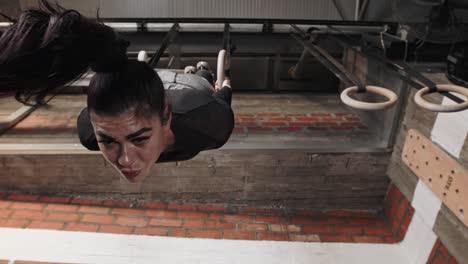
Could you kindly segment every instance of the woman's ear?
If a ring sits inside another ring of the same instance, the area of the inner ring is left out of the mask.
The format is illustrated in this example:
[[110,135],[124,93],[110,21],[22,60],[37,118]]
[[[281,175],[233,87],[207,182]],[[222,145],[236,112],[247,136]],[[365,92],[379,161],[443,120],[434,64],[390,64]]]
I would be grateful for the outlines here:
[[167,104],[164,109],[163,115],[163,119],[164,119],[163,125],[169,127],[170,129],[170,125],[172,120],[172,109],[170,104]]

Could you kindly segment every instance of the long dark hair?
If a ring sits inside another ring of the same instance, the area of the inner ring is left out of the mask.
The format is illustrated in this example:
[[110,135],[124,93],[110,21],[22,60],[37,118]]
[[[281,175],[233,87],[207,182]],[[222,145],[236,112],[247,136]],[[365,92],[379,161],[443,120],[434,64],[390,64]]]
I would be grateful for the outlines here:
[[54,93],[61,87],[80,77],[90,68],[98,73],[96,79],[101,72],[113,72],[121,70],[128,61],[126,54],[127,42],[119,37],[111,28],[101,23],[85,18],[78,12],[74,10],[67,10],[57,4],[52,4],[45,0],[39,0],[39,8],[25,10],[5,32],[0,33],[0,97],[13,96],[22,103],[43,103],[46,96]]

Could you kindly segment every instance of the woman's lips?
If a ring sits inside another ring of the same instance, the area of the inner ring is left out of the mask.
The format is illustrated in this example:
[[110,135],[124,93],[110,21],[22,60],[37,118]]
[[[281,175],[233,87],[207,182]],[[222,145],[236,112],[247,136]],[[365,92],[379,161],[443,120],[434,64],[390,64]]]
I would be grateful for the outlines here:
[[142,170],[137,170],[139,171],[122,171],[123,174],[127,179],[132,180],[138,176],[141,171]]

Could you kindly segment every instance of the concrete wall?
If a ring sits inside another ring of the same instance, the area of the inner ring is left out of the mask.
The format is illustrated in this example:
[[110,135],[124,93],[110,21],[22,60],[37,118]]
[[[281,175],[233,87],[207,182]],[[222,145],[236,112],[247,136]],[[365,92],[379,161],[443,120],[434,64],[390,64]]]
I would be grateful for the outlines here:
[[81,195],[103,198],[116,197],[132,199],[150,199],[155,200],[212,203],[224,203],[236,205],[247,205],[296,209],[315,209],[320,210],[349,209],[379,211],[383,205],[383,196],[388,186],[388,180],[385,175],[391,153],[326,153],[316,154],[303,150],[259,150],[251,149],[245,150],[224,149],[203,152],[190,161],[156,165],[148,178],[141,185],[131,185],[123,182],[113,169],[100,154],[62,155],[0,155],[0,191],[15,191],[45,194],[69,194],[73,196]]

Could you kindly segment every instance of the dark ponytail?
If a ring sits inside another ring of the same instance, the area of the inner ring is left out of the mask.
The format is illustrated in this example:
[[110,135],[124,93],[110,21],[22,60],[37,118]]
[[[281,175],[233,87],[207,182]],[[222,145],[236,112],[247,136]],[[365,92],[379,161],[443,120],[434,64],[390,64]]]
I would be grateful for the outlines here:
[[60,87],[82,76],[90,67],[97,72],[117,71],[127,63],[126,49],[129,43],[119,37],[111,28],[100,23],[87,19],[75,10],[67,10],[56,4],[52,4],[45,0],[39,0],[40,5],[38,9],[30,9],[22,12],[18,19],[2,34],[0,32],[0,97],[13,96],[22,103],[37,103],[43,103],[46,96],[55,92]]

